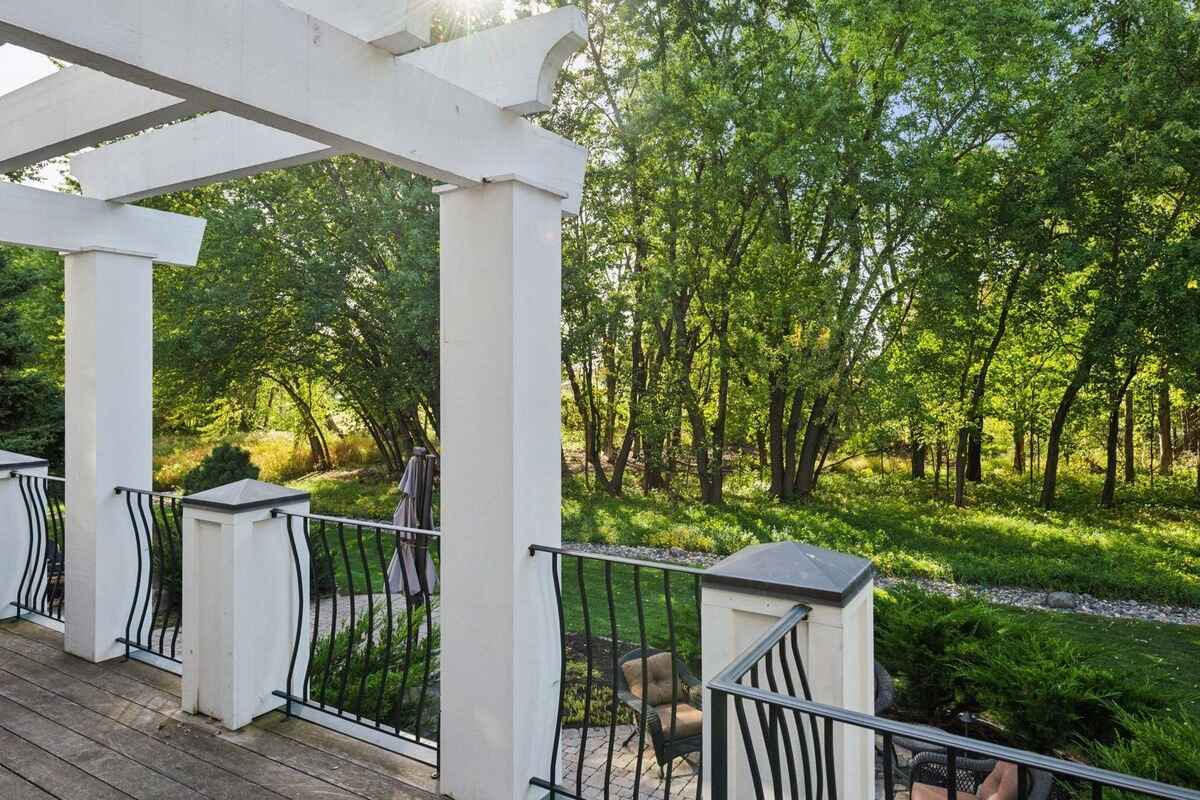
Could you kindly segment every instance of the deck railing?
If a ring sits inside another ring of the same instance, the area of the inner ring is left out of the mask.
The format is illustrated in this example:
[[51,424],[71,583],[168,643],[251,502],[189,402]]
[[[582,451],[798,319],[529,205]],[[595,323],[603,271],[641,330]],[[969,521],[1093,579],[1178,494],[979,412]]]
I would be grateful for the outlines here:
[[[1162,800],[1200,800],[1200,792],[986,742],[814,702],[807,689],[796,643],[798,626],[804,622],[808,609],[799,605],[709,684],[708,716],[713,728],[711,775],[713,800],[725,800],[731,795],[730,776],[734,770],[749,772],[751,787],[740,787],[737,795],[763,798],[804,798],[808,800],[837,800],[836,730],[855,729],[872,733],[882,760],[882,798],[893,800],[897,797],[895,747],[898,742],[924,745],[929,749],[912,760],[912,780],[943,787],[949,800],[975,793],[987,774],[1002,762],[1017,770],[1019,800],[1077,797],[1144,797]],[[730,763],[730,739],[739,741],[744,763]]]
[[180,496],[119,486],[114,491],[125,498],[137,561],[137,568],[124,635],[117,640],[125,645],[127,658],[138,652],[150,654],[180,665],[179,651],[182,622],[183,588],[182,507]]
[[[700,665],[700,581],[704,571],[688,567],[532,545],[530,555],[552,558],[560,637],[561,671],[554,748],[547,756],[547,773],[530,784],[549,791],[551,798],[650,797],[700,797],[699,769],[702,736],[694,728],[701,704]],[[627,664],[635,675],[651,675],[649,660],[657,654],[669,654],[671,683],[668,701],[655,706],[649,702],[649,691],[632,691],[625,674]],[[680,760],[686,760],[685,773],[679,774]],[[630,754],[629,745],[636,740],[636,749]],[[564,753],[561,775],[559,753]]]
[[[439,669],[438,590],[439,534],[434,531],[404,528],[375,522],[275,510],[272,515],[285,518],[295,567],[298,598],[292,656],[285,687],[275,693],[287,701],[286,711],[320,723],[331,718],[411,745],[398,751],[436,767],[439,735]],[[301,642],[309,641],[307,659],[301,659]],[[303,581],[303,562],[307,562],[309,581]],[[303,714],[304,710],[317,712],[317,716]]]
[[63,622],[65,602],[65,480],[59,477],[31,475],[14,471],[9,476],[17,480],[24,505],[29,534],[22,575],[16,598],[9,601],[17,608],[19,617],[23,613],[36,614],[59,622]]

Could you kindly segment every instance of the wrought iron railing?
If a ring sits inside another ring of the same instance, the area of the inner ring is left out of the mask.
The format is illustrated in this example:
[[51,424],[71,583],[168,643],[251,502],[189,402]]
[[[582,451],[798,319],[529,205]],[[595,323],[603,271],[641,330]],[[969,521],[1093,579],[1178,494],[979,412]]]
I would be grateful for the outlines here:
[[[275,693],[286,700],[287,715],[299,715],[318,723],[338,720],[410,745],[397,751],[436,767],[440,724],[438,597],[439,534],[433,531],[405,528],[368,521],[274,510],[272,515],[285,518],[296,572],[299,603],[286,688]],[[302,643],[307,640],[307,659],[302,659]],[[303,580],[303,565],[308,564],[308,581]],[[315,716],[303,714],[303,710],[319,712]]]
[[[533,545],[529,554],[551,557],[560,636],[561,668],[557,718],[553,748],[548,755],[546,777],[533,777],[531,784],[549,792],[549,797],[583,800],[621,796],[640,798],[701,797],[700,764],[702,717],[700,670],[700,596],[702,569]],[[669,676],[655,691],[642,676],[652,676],[660,664]],[[676,772],[680,760],[687,761],[687,771]]]
[[182,545],[182,513],[181,496],[124,487],[116,487],[115,492],[125,498],[137,561],[137,569],[124,636],[117,640],[125,645],[127,658],[136,652],[149,653],[177,664],[182,664],[178,654],[182,623],[183,590]]
[[[781,799],[838,800],[837,730],[869,732],[881,769],[871,768],[873,786],[863,788],[888,800],[908,796],[897,792],[897,743],[924,750],[911,760],[909,781],[935,786],[951,800],[960,796],[973,796],[987,776],[999,766],[1016,773],[1018,800],[1045,800],[1062,797],[1124,797],[1145,797],[1163,800],[1200,800],[1199,792],[1068,761],[814,702],[807,687],[797,642],[797,631],[809,612],[799,605],[709,684],[708,714],[712,730],[712,799],[725,800],[732,795],[730,776],[736,770],[749,776],[750,786],[738,786],[737,796]],[[736,727],[731,726],[729,708],[732,702]]]
[[18,617],[25,613],[36,614],[59,622],[63,621],[65,602],[65,480],[59,477],[31,475],[14,471],[9,476],[17,480],[25,508],[29,535],[22,576],[16,597],[10,601],[17,609]]

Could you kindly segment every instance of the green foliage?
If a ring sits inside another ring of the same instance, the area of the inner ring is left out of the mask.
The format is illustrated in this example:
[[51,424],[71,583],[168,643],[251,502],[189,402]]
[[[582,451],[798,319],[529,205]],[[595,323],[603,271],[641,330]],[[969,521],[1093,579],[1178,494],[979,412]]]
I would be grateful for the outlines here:
[[427,615],[419,609],[412,614],[396,613],[389,630],[386,614],[376,607],[374,615],[363,613],[350,625],[342,627],[336,635],[318,638],[310,664],[309,696],[313,702],[329,704],[373,721],[396,726],[411,733],[416,731],[419,719],[421,736],[436,739],[440,716],[440,629],[435,608],[432,615],[435,620],[426,634]]
[[577,480],[564,485],[563,529],[566,540],[638,545],[679,546],[723,554],[752,543],[794,539],[870,558],[883,575],[1090,593],[1103,598],[1132,599],[1200,607],[1200,529],[1187,477],[1157,484],[1152,492],[1143,484],[1123,494],[1124,504],[1113,512],[1095,506],[1100,476],[1070,475],[1061,482],[1059,509],[1045,512],[1034,507],[1036,497],[1027,484],[1000,465],[987,464],[986,481],[977,487],[971,508],[949,508],[930,483],[910,480],[897,466],[891,474],[833,473],[823,477],[819,494],[803,504],[777,503],[764,496],[764,484],[753,480],[734,488],[722,506],[707,506],[657,493],[616,498],[588,490]]
[[993,645],[1002,630],[1003,618],[995,609],[976,598],[957,600],[925,592],[910,584],[876,596],[876,657],[897,679],[897,704],[907,713],[920,720],[946,720],[966,701],[966,687],[964,677],[957,668],[965,651],[974,647]]
[[[1200,715],[1193,713],[1141,715],[1122,712],[1117,716],[1121,729],[1116,741],[1110,744],[1096,743],[1087,748],[1087,759],[1096,766],[1123,773],[1136,775],[1178,786],[1200,789]],[[1126,794],[1114,795],[1125,799]]]
[[186,494],[192,494],[246,479],[258,479],[260,472],[259,468],[251,462],[251,453],[232,444],[221,444],[214,448],[211,453],[183,477],[182,488]]
[[[585,718],[585,712],[590,725],[594,727],[609,726],[613,720],[614,689],[607,672],[593,665],[591,675],[591,693],[588,695],[588,669],[585,661],[571,660],[567,662],[567,680],[563,694],[563,726],[580,726]],[[617,699],[616,704],[617,711],[615,717],[617,725],[632,725],[635,721],[634,712]]]
[[1053,630],[1034,621],[992,608],[975,598],[953,600],[905,586],[877,595],[877,657],[897,680],[897,704],[901,713],[919,720],[949,722],[958,711],[979,712],[1002,728],[1011,744],[1038,752],[1055,752],[1093,742],[1113,742],[1119,731],[1121,713],[1142,714],[1162,710],[1177,700],[1171,691],[1151,685],[1147,675],[1135,675],[1103,665],[1104,651],[1060,638]]
[[19,303],[36,287],[36,276],[29,271],[11,263],[7,252],[0,250],[0,449],[48,459],[57,466],[62,464],[64,455],[64,401],[62,391],[43,374],[34,369],[35,343],[27,328],[25,316],[20,312]]

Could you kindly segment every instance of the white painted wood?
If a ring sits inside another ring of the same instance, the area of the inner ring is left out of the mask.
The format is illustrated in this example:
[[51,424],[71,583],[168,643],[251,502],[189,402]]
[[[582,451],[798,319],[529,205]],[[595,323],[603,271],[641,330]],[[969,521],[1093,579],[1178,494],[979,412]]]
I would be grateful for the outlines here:
[[18,608],[10,604],[17,599],[30,551],[30,532],[28,516],[21,489],[17,479],[10,477],[10,473],[16,470],[28,475],[43,476],[48,475],[48,469],[44,462],[33,457],[0,451],[0,553],[5,554],[0,560],[0,621],[17,615]]
[[113,491],[118,486],[150,488],[152,476],[152,261],[149,257],[96,251],[67,254],[65,261],[66,439],[66,562],[65,647],[68,652],[91,661],[103,661],[125,653],[115,639],[125,635],[126,622],[137,584],[137,546],[124,498]]
[[139,208],[8,183],[0,182],[0,241],[15,245],[66,252],[105,250],[138,253],[158,263],[194,266],[197,260],[206,224],[206,220],[171,213]]
[[560,545],[560,420],[561,198],[516,180],[509,180],[441,193],[441,364],[443,460],[442,469],[442,644],[441,739],[448,744],[442,754],[440,791],[459,800],[521,800],[531,796],[530,777],[548,777],[559,681],[558,633],[550,557],[530,557],[529,544]]
[[330,22],[350,34],[396,56],[429,44],[434,0],[285,0],[287,4],[312,16]]
[[480,31],[465,37],[410,53],[402,59],[482,97],[503,108],[525,115],[547,111],[551,107],[554,85],[566,61],[587,43],[587,24],[583,12],[576,7],[566,6],[547,13],[521,19],[506,25]]
[[[74,156],[70,165],[72,175],[82,184],[86,195],[108,200],[131,202],[156,195],[321,160],[345,151],[218,112]],[[586,21],[578,9],[568,7],[411,53],[403,59],[501,105],[524,114],[548,109],[555,81],[566,59],[586,41]],[[578,163],[570,169],[580,182],[565,188],[564,214],[578,215],[585,153],[575,152]]]
[[[272,518],[270,508],[231,512],[193,507],[185,501],[183,514],[184,636],[181,709],[211,716],[233,731],[242,728],[260,715],[280,707],[285,702],[273,692],[286,690],[299,604],[297,578],[285,518]],[[306,669],[311,631],[305,604],[296,674],[302,677]],[[301,557],[301,581],[309,586],[309,558],[301,531],[295,533]],[[309,501],[280,501],[277,507],[295,513],[308,514]]]
[[[806,598],[803,603],[813,608],[807,621],[798,628],[799,647],[815,701],[867,714],[874,712],[873,582],[869,582],[842,608]],[[702,677],[707,683],[728,667],[801,601],[791,597],[773,596],[707,586],[702,591]],[[872,733],[835,724],[835,768],[838,779],[837,797],[873,797],[875,763]],[[728,750],[729,798],[755,797],[742,737],[738,732],[734,707],[730,700]],[[750,727],[760,767],[767,763],[766,752],[757,724]],[[704,730],[703,763],[711,763],[713,728],[707,724]],[[770,771],[760,772],[766,796],[772,795]],[[703,789],[705,798],[711,797],[710,775],[705,772]]]
[[344,148],[459,185],[476,185],[492,175],[514,173],[569,192],[582,181],[581,148],[532,125],[473,94],[276,0],[243,0],[237,3],[199,4],[189,0],[82,0],[63,5],[0,0],[0,35],[19,44],[160,91],[203,104],[337,148]]
[[205,109],[172,96],[144,88],[83,67],[70,67],[0,97],[0,118],[3,122],[0,135],[0,172],[9,172],[87,147],[171,122]]
[[112,201],[132,202],[160,195],[322,160],[346,152],[219,111],[73,156],[70,161],[70,172],[81,184],[86,195]]

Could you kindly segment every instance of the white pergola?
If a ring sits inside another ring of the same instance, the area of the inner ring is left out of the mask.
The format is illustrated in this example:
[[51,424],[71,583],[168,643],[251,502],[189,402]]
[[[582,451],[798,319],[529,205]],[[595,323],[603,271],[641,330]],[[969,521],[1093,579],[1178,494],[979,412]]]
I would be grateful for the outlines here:
[[117,656],[134,575],[121,546],[129,538],[127,511],[114,486],[151,487],[152,264],[196,264],[204,221],[121,204],[160,194],[351,152],[441,180],[441,371],[443,470],[442,731],[442,791],[459,799],[528,796],[530,775],[545,774],[552,743],[558,673],[556,613],[547,559],[530,559],[529,544],[560,545],[560,316],[561,216],[579,211],[586,152],[521,118],[548,108],[559,69],[587,39],[583,14],[569,7],[431,47],[429,7],[387,0],[0,0],[0,39],[76,65],[1,98],[0,172],[68,154],[84,198],[0,183],[0,240],[66,253],[67,529],[68,547],[67,650],[95,662]]

